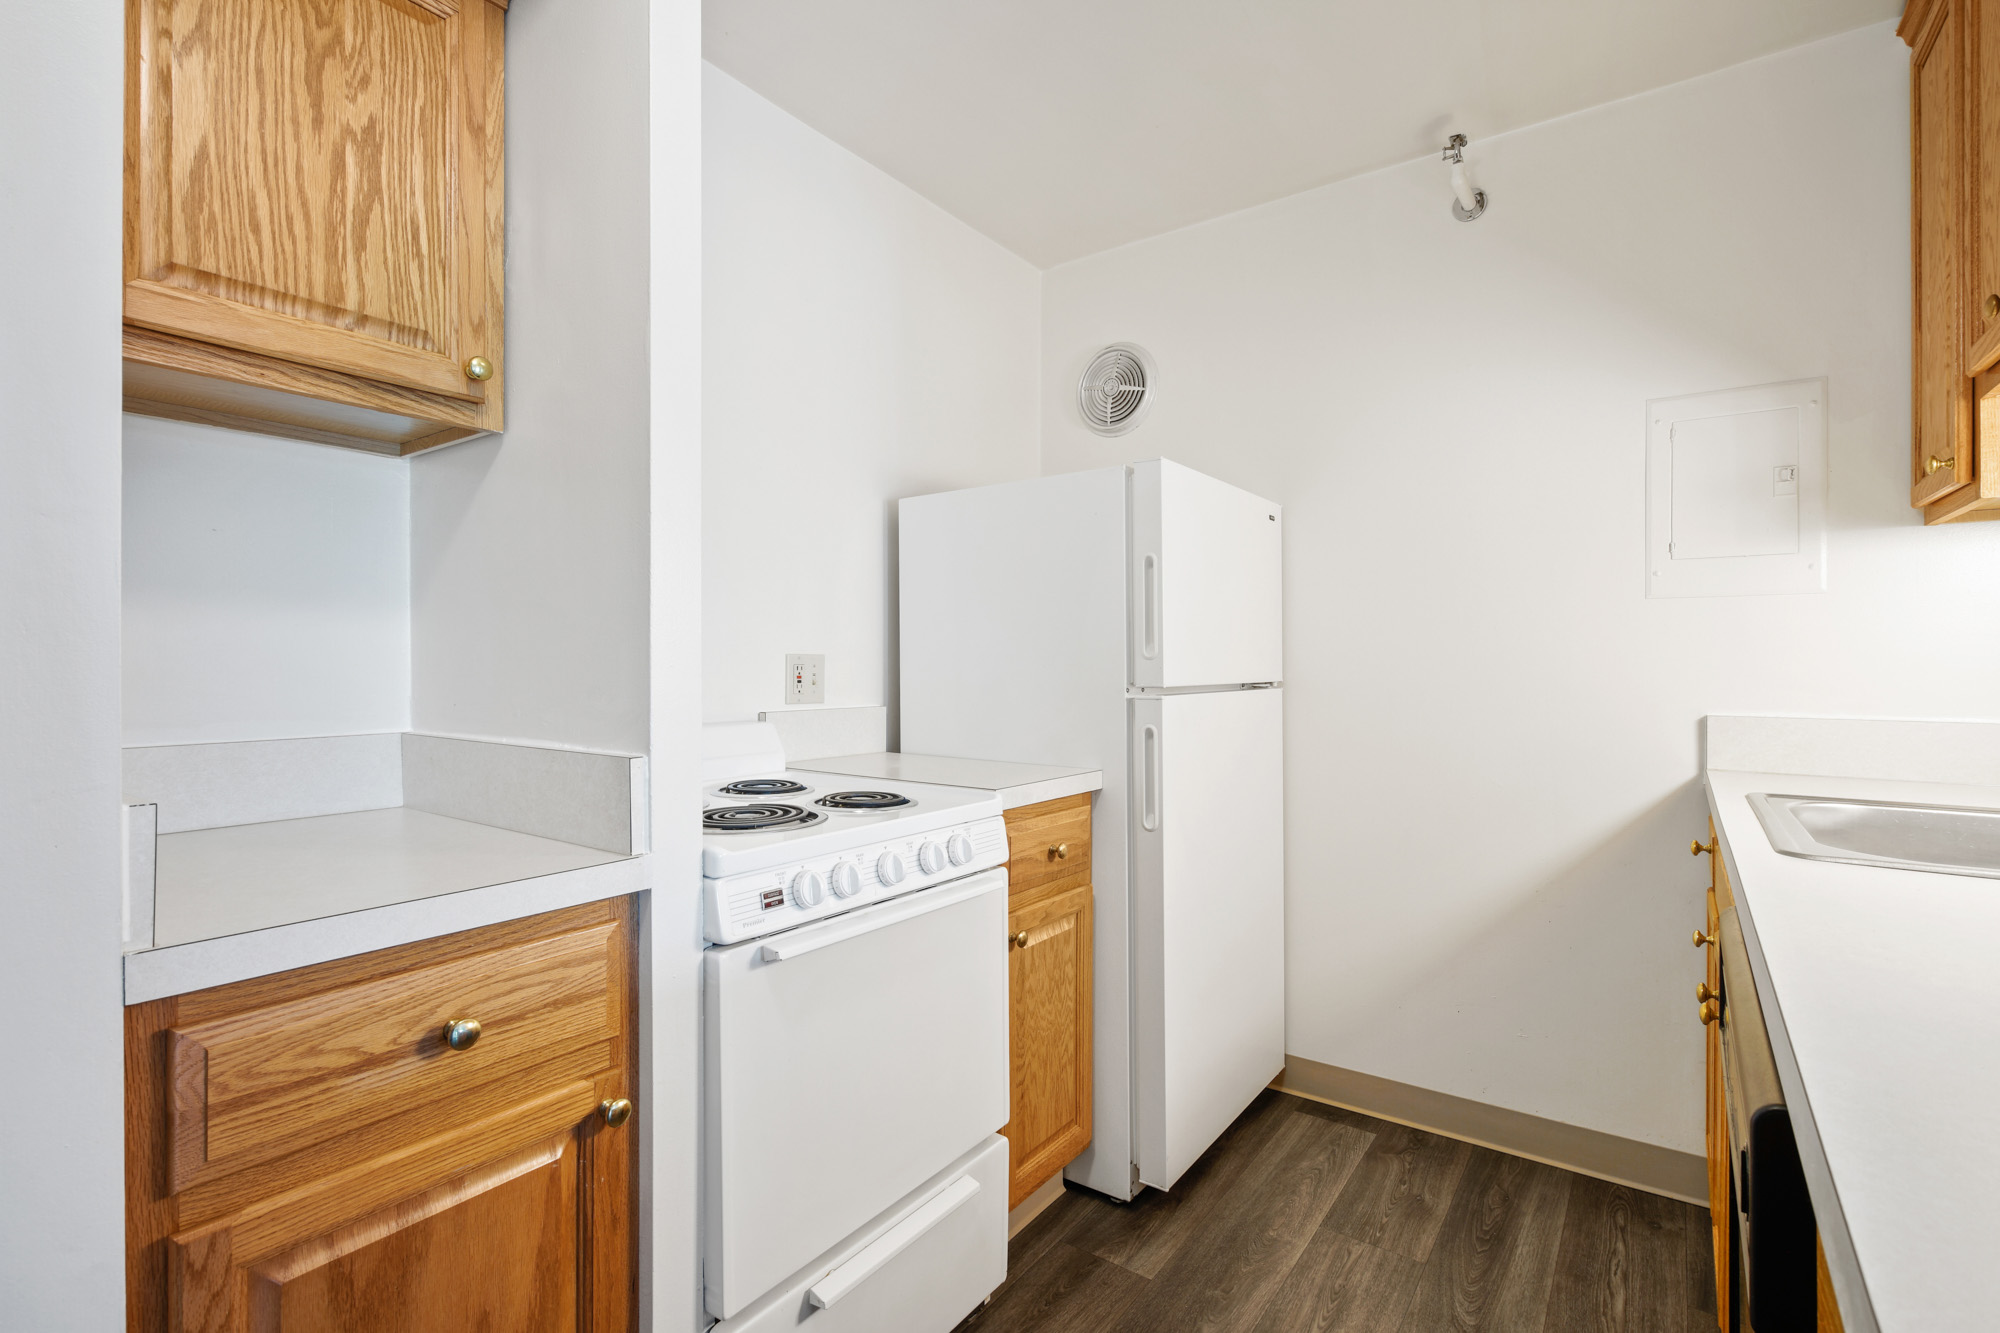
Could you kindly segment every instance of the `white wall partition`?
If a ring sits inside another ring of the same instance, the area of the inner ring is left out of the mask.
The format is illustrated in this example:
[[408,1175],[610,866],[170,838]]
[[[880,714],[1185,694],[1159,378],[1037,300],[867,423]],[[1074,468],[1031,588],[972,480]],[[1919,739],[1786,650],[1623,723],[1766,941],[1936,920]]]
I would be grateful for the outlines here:
[[779,705],[786,652],[827,655],[827,705],[891,705],[896,702],[894,498],[1035,475],[1038,462],[1039,275],[1033,267],[714,68],[704,65],[705,207],[704,650],[707,718],[745,721]]
[[[1044,468],[1060,472],[1162,454],[1285,504],[1288,830],[1288,1050],[1311,1059],[1690,1152],[1701,1151],[1699,957],[1688,945],[1707,872],[1686,847],[1706,827],[1697,778],[1697,719],[1710,712],[1992,717],[2000,622],[1967,609],[2000,580],[2000,525],[1923,529],[1906,503],[1909,426],[1907,48],[1883,24],[1473,145],[1490,210],[1473,224],[1454,220],[1445,166],[1430,157],[1053,269],[1044,276]],[[1649,399],[1825,375],[1829,394],[1828,591],[1816,596],[1646,599],[1643,407]],[[1158,359],[1162,389],[1146,423],[1124,439],[1099,440],[1074,415],[1075,376],[1096,349],[1136,340]]]
[[0,1068],[0,1283],[0,1326],[44,1333],[100,1333],[124,1323],[118,644],[120,244],[123,18],[118,4],[10,6],[7,39],[0,43],[0,333],[0,810]]

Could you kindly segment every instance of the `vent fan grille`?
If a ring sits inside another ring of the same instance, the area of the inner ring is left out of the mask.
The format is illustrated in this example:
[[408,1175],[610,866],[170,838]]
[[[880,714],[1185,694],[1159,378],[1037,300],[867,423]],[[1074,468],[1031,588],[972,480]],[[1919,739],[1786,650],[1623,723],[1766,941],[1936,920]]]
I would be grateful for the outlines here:
[[1079,411],[1086,425],[1100,436],[1120,436],[1134,429],[1145,418],[1155,392],[1156,374],[1151,356],[1137,345],[1122,343],[1103,348],[1091,361],[1078,384]]

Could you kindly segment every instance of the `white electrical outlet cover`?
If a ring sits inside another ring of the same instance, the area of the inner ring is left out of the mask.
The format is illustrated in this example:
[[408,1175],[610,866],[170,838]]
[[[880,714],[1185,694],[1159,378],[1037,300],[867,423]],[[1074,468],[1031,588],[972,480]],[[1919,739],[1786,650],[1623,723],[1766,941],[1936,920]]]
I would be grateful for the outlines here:
[[786,661],[785,702],[789,705],[824,704],[824,680],[825,658],[823,654],[788,654]]

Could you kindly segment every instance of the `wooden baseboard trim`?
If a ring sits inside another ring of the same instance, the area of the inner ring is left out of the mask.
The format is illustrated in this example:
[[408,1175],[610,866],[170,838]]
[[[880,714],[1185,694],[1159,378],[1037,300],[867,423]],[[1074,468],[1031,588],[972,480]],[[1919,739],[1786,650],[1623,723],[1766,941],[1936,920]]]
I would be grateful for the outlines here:
[[1701,1206],[1707,1207],[1706,1160],[1702,1157],[1322,1063],[1288,1054],[1285,1069],[1271,1086],[1280,1091]]
[[1019,1205],[1010,1211],[1008,1218],[1008,1237],[1010,1241],[1043,1211],[1056,1201],[1064,1192],[1063,1174],[1059,1171],[1038,1187]]

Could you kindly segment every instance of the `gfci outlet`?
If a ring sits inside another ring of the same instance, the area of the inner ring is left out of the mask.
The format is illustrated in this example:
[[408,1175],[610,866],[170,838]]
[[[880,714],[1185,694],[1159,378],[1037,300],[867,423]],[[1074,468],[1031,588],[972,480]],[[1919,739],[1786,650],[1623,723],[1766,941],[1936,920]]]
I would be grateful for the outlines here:
[[786,660],[786,684],[785,703],[790,704],[819,704],[824,702],[824,682],[825,656],[821,654],[788,654]]

